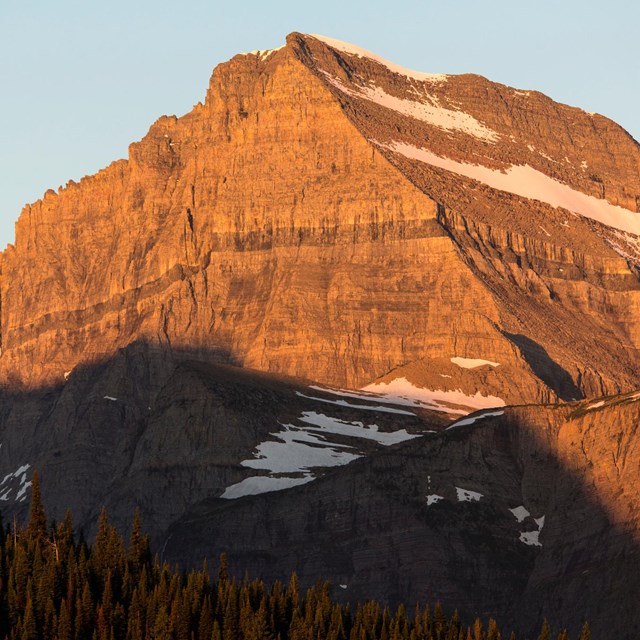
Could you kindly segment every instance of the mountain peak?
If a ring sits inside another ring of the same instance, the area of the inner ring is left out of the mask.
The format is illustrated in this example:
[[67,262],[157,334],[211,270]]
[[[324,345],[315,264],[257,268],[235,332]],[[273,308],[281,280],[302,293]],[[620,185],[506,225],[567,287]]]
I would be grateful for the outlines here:
[[394,63],[383,58],[374,53],[363,48],[340,40],[317,34],[310,34],[306,37],[312,37],[320,41],[335,50],[344,53],[373,61],[385,67],[391,72],[416,80],[423,82],[446,82],[448,74],[429,73],[411,70]]

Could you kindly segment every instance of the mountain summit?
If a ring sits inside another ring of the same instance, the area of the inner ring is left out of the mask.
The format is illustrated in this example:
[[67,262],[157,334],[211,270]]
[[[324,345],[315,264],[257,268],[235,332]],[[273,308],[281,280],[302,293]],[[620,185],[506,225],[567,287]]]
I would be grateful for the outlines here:
[[0,497],[12,510],[24,510],[28,493],[27,470],[38,467],[49,511],[58,518],[69,505],[88,526],[103,503],[121,525],[137,504],[167,556],[189,564],[226,549],[238,566],[276,577],[296,568],[308,582],[323,576],[349,586],[345,597],[433,598],[534,628],[541,613],[577,628],[586,616],[608,631],[638,628],[637,613],[621,592],[619,575],[636,585],[627,558],[637,558],[639,477],[636,429],[640,372],[640,144],[609,119],[474,76],[410,72],[360,48],[330,38],[293,33],[280,49],[239,54],[214,70],[204,102],[182,117],[161,117],[123,159],[24,208],[16,225],[16,242],[2,254],[0,284],[2,413],[0,428],[5,471]]

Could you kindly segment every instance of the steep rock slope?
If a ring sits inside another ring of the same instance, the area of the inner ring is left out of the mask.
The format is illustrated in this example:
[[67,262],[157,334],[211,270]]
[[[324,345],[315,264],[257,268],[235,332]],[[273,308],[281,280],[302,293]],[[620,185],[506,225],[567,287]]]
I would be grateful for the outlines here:
[[[537,93],[519,92],[474,76],[409,75],[360,51],[328,39],[292,34],[281,50],[240,55],[214,70],[205,103],[181,118],[161,118],[142,141],[131,146],[129,158],[25,208],[16,226],[16,243],[2,255],[1,377],[14,388],[58,382],[79,363],[92,363],[137,339],[214,353],[222,361],[356,388],[379,379],[407,378],[416,385],[497,396],[506,402],[567,400],[585,394],[628,390],[638,383],[638,307],[640,296],[633,241],[640,152],[636,143],[610,121],[556,104]],[[524,164],[572,189],[629,208],[630,227],[618,230],[539,201],[503,192],[463,175],[413,158],[413,149],[463,164],[480,163],[494,171]],[[471,376],[449,365],[454,357],[498,362],[494,375]]]

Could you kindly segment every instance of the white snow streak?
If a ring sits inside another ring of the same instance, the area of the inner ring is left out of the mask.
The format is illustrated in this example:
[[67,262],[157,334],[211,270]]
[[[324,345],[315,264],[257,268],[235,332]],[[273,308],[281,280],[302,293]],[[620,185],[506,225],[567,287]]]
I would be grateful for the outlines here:
[[291,487],[307,483],[314,480],[312,475],[294,478],[286,477],[258,476],[252,476],[226,488],[224,492],[220,497],[226,499],[234,499],[249,495],[254,495],[287,489]]
[[471,115],[459,110],[449,109],[441,106],[435,97],[426,94],[422,97],[427,102],[416,100],[410,100],[393,96],[387,93],[381,87],[369,86],[346,85],[339,79],[322,70],[323,74],[330,83],[342,92],[353,97],[364,99],[401,114],[426,123],[446,131],[458,131],[488,142],[496,142],[499,138],[499,134],[480,122]]
[[504,415],[504,411],[497,411],[495,412],[488,412],[471,416],[471,417],[462,419],[457,421],[446,428],[446,431],[456,427],[464,426],[474,424],[476,421],[490,417],[498,417]]
[[359,421],[351,422],[344,421],[315,412],[304,412],[300,420],[316,427],[321,431],[351,437],[373,440],[385,446],[388,446],[411,439],[419,437],[420,434],[410,434],[404,429],[391,432],[380,432],[377,424],[367,425]]
[[[26,499],[26,491],[32,486],[32,482],[27,480],[27,471],[31,468],[31,464],[23,464],[13,472],[6,474],[0,483],[0,487],[3,487],[0,497],[0,501],[9,501],[9,495],[14,488],[16,488],[17,494],[13,501],[22,501]],[[18,481],[13,483],[9,482],[13,479]]]
[[32,482],[30,480],[29,482],[25,482],[21,487],[16,496],[16,501],[21,499],[22,498],[26,497],[25,495],[28,488],[32,486]]
[[466,415],[476,410],[506,406],[503,399],[493,396],[483,396],[479,391],[474,396],[466,394],[460,390],[434,390],[415,386],[404,377],[399,377],[387,383],[383,382],[368,385],[362,390],[377,393],[384,397],[386,402],[422,407],[430,410],[452,414]]
[[460,367],[466,369],[472,369],[487,365],[493,367],[497,367],[500,363],[487,360],[483,359],[476,358],[452,357],[450,361]]
[[435,504],[444,499],[444,497],[437,494],[431,494],[426,496],[427,507],[432,505]]
[[464,163],[436,155],[430,151],[400,142],[392,142],[387,148],[406,157],[426,163],[478,181],[492,188],[514,194],[526,198],[540,201],[555,207],[561,207],[613,228],[640,236],[640,215],[622,207],[611,204],[607,201],[583,193],[546,175],[527,165],[513,165],[505,171],[500,171],[479,165]]
[[[411,412],[389,407],[368,405],[354,404],[349,403],[343,400],[334,400],[311,396],[306,395],[300,392],[295,392],[298,396],[317,401],[336,405],[349,408],[398,414],[415,416],[415,414]],[[389,402],[391,404],[403,404],[399,402],[391,402],[383,397],[377,397],[379,401]],[[327,392],[334,393],[336,392],[326,390]],[[362,398],[369,400],[372,398]],[[338,395],[347,395],[346,393]],[[354,395],[353,397],[358,397]]]
[[381,57],[365,49],[352,44],[328,37],[316,34],[308,34],[323,42],[332,48],[341,52],[369,59],[382,65],[394,73],[408,77],[419,81],[438,82],[446,82],[448,76],[445,74],[437,74],[414,71],[400,66]]
[[481,493],[474,491],[461,488],[456,486],[457,500],[460,502],[465,502],[480,501],[481,498],[484,497]]

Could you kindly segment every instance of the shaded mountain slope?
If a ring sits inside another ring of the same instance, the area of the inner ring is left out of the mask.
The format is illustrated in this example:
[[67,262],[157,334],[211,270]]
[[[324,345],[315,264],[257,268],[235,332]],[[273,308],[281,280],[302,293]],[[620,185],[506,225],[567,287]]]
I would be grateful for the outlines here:
[[[306,583],[319,575],[328,576],[334,585],[347,585],[335,593],[351,601],[375,596],[393,604],[408,598],[457,602],[467,615],[500,615],[525,633],[536,634],[543,616],[577,635],[584,619],[590,620],[594,637],[609,635],[631,638],[638,634],[640,620],[630,594],[638,588],[638,457],[637,426],[640,415],[640,394],[606,401],[602,407],[587,403],[563,408],[524,407],[507,409],[502,416],[488,417],[437,435],[428,435],[332,472],[312,485],[232,502],[209,500],[197,506],[167,532],[166,555],[190,563],[203,554],[227,550],[239,576],[244,570],[267,576],[281,576],[283,571],[295,566]],[[188,534],[193,542],[187,549],[179,543]],[[613,455],[607,443],[616,443]]]
[[353,601],[373,597],[392,603],[426,599],[462,607],[466,615],[498,616],[509,626],[537,633],[543,616],[575,632],[586,617],[596,637],[605,631],[632,638],[640,624],[632,594],[638,585],[640,466],[638,436],[640,393],[560,405],[487,408],[468,416],[450,415],[399,396],[337,390],[203,360],[204,354],[171,352],[138,342],[98,365],[77,368],[63,385],[4,395],[1,433],[3,469],[0,497],[4,518],[25,514],[29,504],[29,474],[39,469],[46,510],[59,521],[68,507],[91,538],[102,505],[123,531],[129,525],[134,505],[140,508],[156,549],[166,559],[188,567],[227,552],[235,572],[280,579],[295,568],[305,585],[322,577],[339,586],[335,596]]

